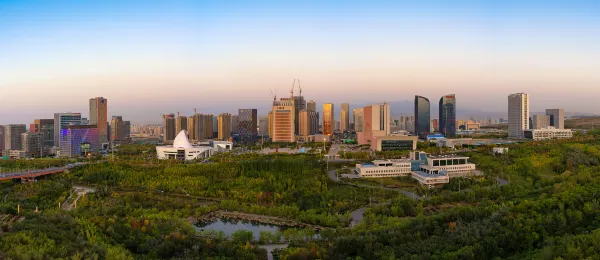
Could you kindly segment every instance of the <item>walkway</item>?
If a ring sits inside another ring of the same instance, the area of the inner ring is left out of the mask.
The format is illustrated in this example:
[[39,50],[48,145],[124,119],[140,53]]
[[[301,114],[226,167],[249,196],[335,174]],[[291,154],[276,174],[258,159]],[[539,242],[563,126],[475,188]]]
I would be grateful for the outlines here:
[[76,162],[78,163],[69,164],[65,166],[61,167],[53,167],[35,170],[29,170],[25,171],[15,172],[4,173],[0,174],[0,181],[5,180],[16,179],[33,178],[41,176],[54,174],[63,172],[68,169],[85,164],[87,163]]
[[[64,210],[72,210],[70,209],[76,208],[77,202],[80,198],[84,197],[87,193],[93,193],[97,191],[93,188],[86,187],[82,186],[73,186],[73,191],[70,195],[65,201],[62,205],[61,208]],[[74,194],[77,197],[73,198]],[[70,203],[71,199],[74,202]]]

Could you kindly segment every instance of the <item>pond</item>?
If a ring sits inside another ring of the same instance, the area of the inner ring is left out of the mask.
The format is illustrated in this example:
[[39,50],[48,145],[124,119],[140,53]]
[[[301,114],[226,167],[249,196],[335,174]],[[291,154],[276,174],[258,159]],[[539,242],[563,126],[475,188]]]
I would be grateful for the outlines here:
[[279,231],[283,232],[287,227],[260,223],[258,222],[234,219],[220,218],[215,221],[201,222],[197,223],[195,227],[197,231],[208,231],[213,230],[218,232],[221,231],[227,236],[230,236],[237,231],[242,230],[251,231],[253,234],[255,240],[259,240],[260,236],[260,231],[265,231],[273,233]]

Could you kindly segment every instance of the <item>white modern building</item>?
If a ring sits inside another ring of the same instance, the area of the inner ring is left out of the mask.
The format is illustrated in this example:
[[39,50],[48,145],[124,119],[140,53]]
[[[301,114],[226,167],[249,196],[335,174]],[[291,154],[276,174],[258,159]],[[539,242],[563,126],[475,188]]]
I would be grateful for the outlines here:
[[364,164],[356,164],[356,171],[359,176],[363,178],[391,177],[408,176],[411,172],[411,162],[408,160],[376,160],[372,163]]
[[158,159],[165,159],[188,160],[192,160],[206,158],[210,157],[213,149],[209,146],[192,146],[187,137],[187,134],[185,130],[183,130],[174,138],[173,145],[161,146],[157,146],[156,149]]
[[455,177],[470,176],[476,168],[474,164],[469,162],[469,157],[464,156],[448,155],[441,156],[429,156],[426,164],[421,165],[420,171],[430,174],[438,174],[441,172],[446,172],[449,177]]
[[416,151],[411,153],[410,159],[392,160],[376,160],[371,163],[361,164],[357,164],[355,171],[362,178],[380,178],[391,177],[410,176],[423,185],[428,185],[431,189],[434,185],[449,183],[450,178],[470,176],[481,174],[475,168],[475,164],[469,163],[469,157],[452,155],[440,156],[428,156],[423,152]]
[[557,139],[561,139],[572,138],[573,134],[572,129],[558,129],[554,127],[546,127],[541,129],[529,129],[524,131],[524,137],[527,139],[538,140]]
[[524,93],[516,93],[508,96],[508,128],[509,138],[524,139],[524,130],[529,129],[529,109],[530,105],[529,100],[529,95]]

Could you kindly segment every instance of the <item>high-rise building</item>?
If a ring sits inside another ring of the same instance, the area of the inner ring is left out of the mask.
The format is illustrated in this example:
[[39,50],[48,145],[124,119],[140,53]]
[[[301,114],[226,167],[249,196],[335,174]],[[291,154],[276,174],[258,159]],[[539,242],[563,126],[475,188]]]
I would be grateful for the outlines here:
[[125,125],[122,116],[113,116],[111,120],[110,129],[111,130],[110,135],[110,141],[113,142],[118,142],[125,141]]
[[390,106],[386,103],[381,104],[377,104],[363,107],[363,131],[357,134],[359,144],[369,144],[373,141],[374,137],[387,136],[391,134],[390,127]]
[[198,140],[197,136],[197,132],[196,127],[197,125],[195,120],[198,118],[195,114],[189,117],[188,118],[187,125],[187,129],[188,139],[193,140]]
[[231,136],[231,114],[227,113],[223,113],[218,116],[218,139],[221,140],[227,140],[232,137]]
[[176,136],[176,124],[175,115],[171,113],[172,114],[167,114],[163,115],[163,143],[172,143]]
[[530,128],[531,129],[541,129],[546,128],[549,126],[551,126],[551,116],[549,115],[534,115],[531,117]]
[[335,126],[334,113],[334,107],[332,103],[326,103],[324,104],[323,105],[323,134],[326,135],[333,135]]
[[26,125],[24,124],[11,124],[5,126],[4,135],[4,143],[5,145],[4,150],[21,150],[22,146],[22,134],[27,132],[26,131]]
[[237,124],[239,127],[239,132],[240,142],[247,142],[247,143],[255,141],[257,136],[257,109],[238,109],[238,120]]
[[266,136],[268,136],[269,124],[268,116],[261,116],[259,119],[259,135],[263,137]]
[[427,98],[420,96],[415,96],[415,101],[414,103],[415,107],[414,111],[415,117],[415,134],[421,138],[425,138],[429,133],[431,129],[430,122],[430,102]]
[[53,147],[54,145],[54,119],[35,119],[30,130],[30,132],[34,133],[38,133],[42,134],[42,144],[43,148],[47,149]]
[[213,122],[212,120],[213,126],[213,131],[212,138],[218,138],[218,126],[219,128],[218,120],[218,116],[214,115],[216,116],[213,116]]
[[124,125],[124,140],[127,141],[131,141],[131,122],[129,121],[123,121]]
[[271,140],[274,136],[273,135],[273,128],[274,124],[273,117],[273,113],[271,110],[268,114],[268,119],[267,117],[268,123],[268,135]]
[[552,126],[558,129],[564,129],[564,110],[562,109],[546,109],[546,115],[550,115],[550,126]]
[[98,129],[99,137],[101,143],[104,143],[108,141],[108,107],[107,109],[108,103],[106,98],[98,97],[89,99],[89,125],[96,125]]
[[[2,125],[0,125],[0,152],[2,152],[3,151],[5,147],[5,142],[4,144],[5,138],[5,127]],[[0,153],[1,156],[3,154],[1,153]]]
[[60,131],[60,157],[75,157],[84,156],[90,153],[96,153],[100,151],[99,132],[96,125],[68,125]]
[[524,93],[516,93],[508,96],[508,133],[510,138],[517,138],[521,139],[524,138],[524,130],[529,128],[529,95]]
[[306,102],[302,96],[293,96],[294,114],[295,134],[298,134],[299,132],[299,127],[298,116],[300,111],[304,109],[306,109]]
[[28,132],[21,134],[22,143],[21,148],[24,152],[26,157],[29,158],[41,157],[43,154],[43,135],[40,133],[26,133]]
[[437,132],[439,129],[439,123],[438,125],[439,120],[437,119],[432,119],[431,122],[431,128],[431,132]]
[[240,129],[239,122],[239,115],[231,115],[231,120],[230,124],[231,128],[231,133],[234,134],[239,134]]
[[180,133],[183,130],[187,131],[187,117],[185,116],[180,116],[179,113],[176,119],[176,134]]
[[271,138],[273,142],[295,142],[295,120],[294,103],[293,99],[289,98],[281,98],[280,101],[274,101],[272,109],[272,125],[273,129],[272,132],[273,134]]
[[[194,125],[190,129],[190,126],[188,125],[188,133],[191,139],[199,141],[213,138],[213,115],[209,114],[196,114],[191,117]],[[193,131],[191,134],[189,131]],[[187,121],[190,122],[190,120]]]
[[454,137],[456,134],[456,101],[455,94],[449,94],[440,98],[439,105],[439,131],[447,137]]
[[364,108],[355,108],[357,109],[353,109],[353,115],[354,131],[357,132],[363,132]]
[[[69,113],[55,113],[54,116],[54,139],[53,143],[56,148],[60,145],[60,134],[61,130],[70,125],[80,125],[81,123],[81,114],[79,113],[71,113],[67,112]],[[108,131],[108,126],[107,129]]]
[[343,103],[341,104],[340,117],[340,130],[341,132],[345,132],[350,131],[350,127],[349,129],[350,123],[349,104],[347,103]]
[[314,135],[318,133],[319,131],[319,113],[315,111],[308,111],[309,123],[310,124],[309,133],[310,135]]
[[299,135],[302,136],[306,137],[307,136],[316,134],[318,131],[318,117],[316,112],[314,111],[310,111],[307,109],[302,109],[304,110],[300,111],[299,117],[299,125],[300,123],[299,130]]
[[316,102],[312,101],[314,100],[309,100],[311,101],[307,102],[307,109],[308,111],[312,111],[316,112]]

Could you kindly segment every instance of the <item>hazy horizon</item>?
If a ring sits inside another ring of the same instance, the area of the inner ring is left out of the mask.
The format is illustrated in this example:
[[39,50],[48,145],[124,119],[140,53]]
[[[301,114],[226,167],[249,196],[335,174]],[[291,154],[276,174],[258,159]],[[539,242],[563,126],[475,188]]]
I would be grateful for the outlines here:
[[237,108],[257,108],[263,116],[272,100],[270,89],[277,91],[278,97],[288,96],[294,78],[300,78],[305,99],[315,100],[319,108],[324,103],[334,103],[338,112],[340,103],[350,103],[352,107],[367,103],[412,101],[415,95],[426,96],[434,104],[445,94],[456,94],[458,110],[480,110],[492,113],[506,113],[507,97],[510,93],[525,92],[531,95],[531,111],[542,111],[547,108],[563,108],[569,112],[600,114],[596,101],[600,96],[600,1],[458,1],[454,2],[438,1],[305,1],[294,3],[279,1],[230,1],[224,2],[186,1],[0,1],[0,124],[30,123],[37,118],[52,118],[55,112],[80,112],[87,116],[89,98],[103,96],[109,100],[109,116],[120,115],[134,123],[158,123],[162,113],[192,114],[194,108],[203,113],[237,113]]

